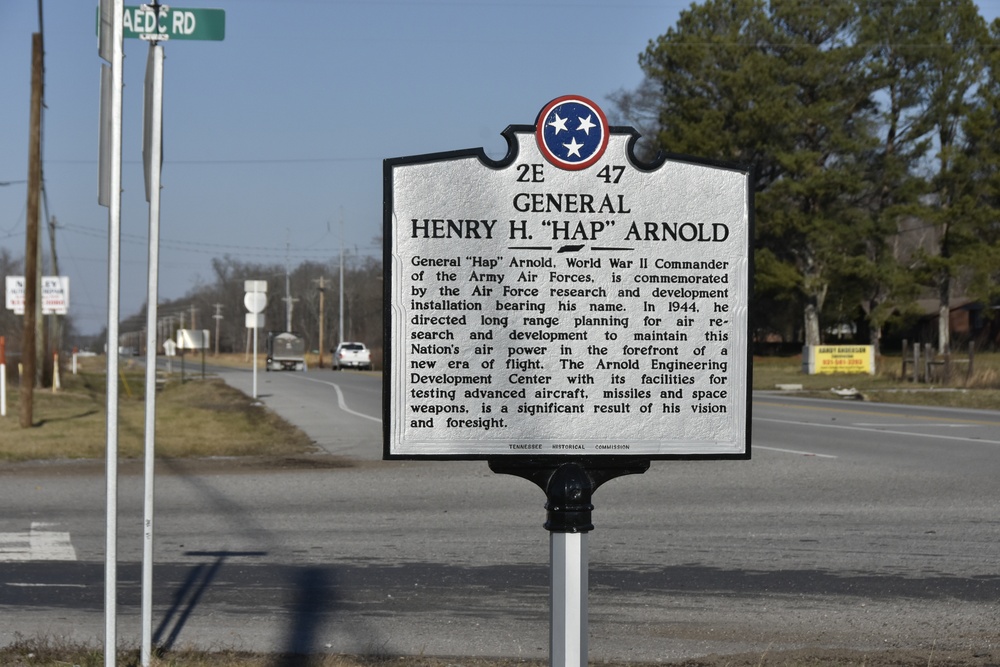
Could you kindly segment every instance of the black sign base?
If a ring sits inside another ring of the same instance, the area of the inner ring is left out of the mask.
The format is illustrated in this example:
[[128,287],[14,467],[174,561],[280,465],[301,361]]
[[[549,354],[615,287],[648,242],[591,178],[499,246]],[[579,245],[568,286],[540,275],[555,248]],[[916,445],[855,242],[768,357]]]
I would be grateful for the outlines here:
[[591,519],[594,507],[591,501],[593,493],[603,483],[620,476],[644,473],[650,467],[650,460],[634,459],[598,459],[555,460],[541,459],[490,459],[487,464],[494,473],[519,476],[533,482],[545,492],[547,517],[544,527],[551,532],[566,533],[585,533],[594,529]]

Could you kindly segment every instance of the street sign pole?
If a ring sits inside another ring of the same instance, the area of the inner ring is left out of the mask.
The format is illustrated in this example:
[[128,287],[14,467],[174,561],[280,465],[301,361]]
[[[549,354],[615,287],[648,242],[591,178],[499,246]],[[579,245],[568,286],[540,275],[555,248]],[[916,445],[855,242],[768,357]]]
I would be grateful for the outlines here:
[[152,632],[153,548],[155,451],[155,412],[156,378],[158,276],[158,251],[160,224],[160,192],[162,145],[162,94],[164,53],[161,45],[150,42],[145,87],[144,132],[144,163],[149,205],[149,235],[148,268],[145,415],[143,564],[142,575],[142,630],[141,663],[143,667],[148,667],[151,660]]
[[588,647],[588,533],[550,532],[550,665],[587,665]]
[[98,200],[109,209],[109,243],[108,262],[109,268],[106,376],[108,380],[106,393],[106,539],[105,562],[105,624],[104,663],[106,667],[115,667],[117,638],[117,517],[118,403],[118,345],[119,323],[121,187],[122,92],[123,86],[123,0],[101,0],[99,8],[99,56],[110,63],[110,69],[102,66],[101,154],[99,162],[108,169],[101,172]]
[[247,318],[247,326],[253,325],[253,398],[257,400],[257,371],[258,329],[261,325],[261,315],[266,305],[266,297],[267,285],[266,281],[256,280],[246,280],[244,303],[248,311]]
[[[223,10],[170,8],[155,1],[150,5],[125,7],[123,0],[100,0],[97,12],[98,53],[111,67],[102,66],[99,126],[100,134],[98,203],[109,208],[109,267],[107,360],[107,378],[118,378],[119,295],[120,285],[121,152],[123,68],[123,38],[138,38],[151,42],[146,81],[146,116],[143,157],[146,170],[147,199],[150,204],[150,233],[147,331],[146,458],[146,488],[142,611],[143,621],[142,665],[148,666],[151,654],[152,536],[152,485],[154,454],[156,315],[159,225],[159,196],[162,141],[162,81],[163,51],[157,42],[172,39],[222,41],[225,34],[225,14]],[[105,639],[105,666],[115,666],[116,635],[117,533],[118,383],[111,380],[107,390],[107,533],[105,599],[106,626]]]

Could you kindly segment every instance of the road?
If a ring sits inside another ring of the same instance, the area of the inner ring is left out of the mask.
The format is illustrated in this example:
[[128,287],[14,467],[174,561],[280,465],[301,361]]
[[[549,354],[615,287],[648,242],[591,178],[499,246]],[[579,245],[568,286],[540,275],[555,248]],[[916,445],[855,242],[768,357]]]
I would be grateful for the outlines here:
[[[752,461],[655,462],[646,474],[614,480],[597,491],[590,545],[590,659],[667,660],[694,656],[803,647],[990,651],[1000,643],[1000,413],[804,400],[765,393],[754,397]],[[335,463],[351,460],[351,467],[259,469],[225,461],[204,462],[196,469],[160,464],[157,481],[155,636],[160,645],[387,654],[546,657],[548,648],[548,544],[541,491],[522,479],[492,474],[483,462],[382,462],[379,379],[358,373],[261,373],[258,398],[309,432]],[[0,643],[41,633],[99,643],[103,635],[103,467],[95,463],[0,466],[0,561]],[[137,644],[142,477],[125,469],[120,485],[121,638]],[[249,372],[225,372],[228,381],[249,391]],[[24,560],[11,560],[19,543]]]

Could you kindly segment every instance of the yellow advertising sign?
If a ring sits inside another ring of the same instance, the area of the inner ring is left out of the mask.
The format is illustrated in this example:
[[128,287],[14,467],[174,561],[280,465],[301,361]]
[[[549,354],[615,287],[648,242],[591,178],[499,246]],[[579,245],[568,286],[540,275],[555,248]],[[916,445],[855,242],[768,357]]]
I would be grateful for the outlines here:
[[831,345],[830,346],[808,346],[804,349],[803,364],[805,372],[809,374],[862,373],[875,374],[874,346]]

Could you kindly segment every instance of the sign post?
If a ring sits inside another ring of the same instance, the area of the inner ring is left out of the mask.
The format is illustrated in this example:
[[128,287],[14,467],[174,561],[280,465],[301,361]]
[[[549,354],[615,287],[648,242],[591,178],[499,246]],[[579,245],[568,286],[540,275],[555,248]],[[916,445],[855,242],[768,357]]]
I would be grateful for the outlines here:
[[142,619],[141,664],[145,667],[150,664],[152,651],[153,563],[154,509],[156,379],[158,291],[158,268],[160,225],[160,196],[162,149],[163,47],[152,41],[149,46],[144,87],[143,147],[142,153],[149,214],[145,388],[143,565],[142,572],[141,615]]
[[638,134],[630,127],[610,127],[602,110],[587,98],[565,95],[545,105],[533,125],[512,125],[503,132],[509,144],[507,156],[494,162],[480,149],[389,159],[384,162],[385,299],[390,303],[383,388],[384,459],[487,460],[492,471],[528,478],[546,492],[552,564],[552,665],[586,664],[587,534],[591,529],[591,495],[602,483],[619,476],[644,472],[655,459],[747,459],[750,455],[750,362],[748,304],[751,289],[752,181],[748,168],[674,155],[643,165],[632,152]]
[[256,400],[258,396],[257,389],[257,371],[258,331],[263,325],[263,312],[266,306],[266,300],[267,282],[259,280],[246,280],[244,303],[248,311],[246,318],[246,326],[253,329],[253,366],[252,397]]
[[5,336],[0,336],[0,416],[5,417],[7,413],[6,386],[6,343]]
[[[100,0],[98,11],[98,55],[111,66],[102,64],[100,84],[98,204],[108,207],[109,244],[108,263],[108,301],[106,378],[118,378],[118,355],[115,349],[119,341],[120,284],[122,100],[123,80],[123,0]],[[108,381],[106,395],[106,537],[105,560],[105,624],[104,659],[106,667],[115,667],[117,642],[117,579],[118,467],[118,381]]]
[[[162,157],[162,101],[163,49],[158,43],[171,40],[223,40],[225,35],[225,11],[216,9],[186,9],[169,7],[156,1],[139,6],[124,6],[122,0],[101,0],[97,12],[98,54],[112,64],[110,68],[102,66],[101,89],[98,202],[109,207],[110,244],[109,267],[109,340],[117,340],[120,257],[121,111],[123,38],[136,38],[150,42],[144,91],[145,97],[143,156],[147,200],[150,204],[150,252],[147,325],[146,413],[144,551],[142,599],[142,630],[141,665],[147,667],[151,661],[152,563],[153,515],[152,496],[155,402],[156,317],[160,197],[159,186]],[[117,419],[117,391],[108,387],[108,459],[117,458],[117,426],[111,422]],[[108,482],[108,560],[114,555],[110,535],[117,533],[117,511],[111,508],[111,495],[118,495],[116,482]],[[116,571],[108,564],[106,601],[109,617],[116,614],[114,583]],[[115,630],[110,619],[106,635],[105,658],[114,667]],[[117,377],[117,355],[109,355],[108,377]],[[117,477],[117,465],[108,463],[108,478]],[[204,378],[204,350],[201,372]]]

